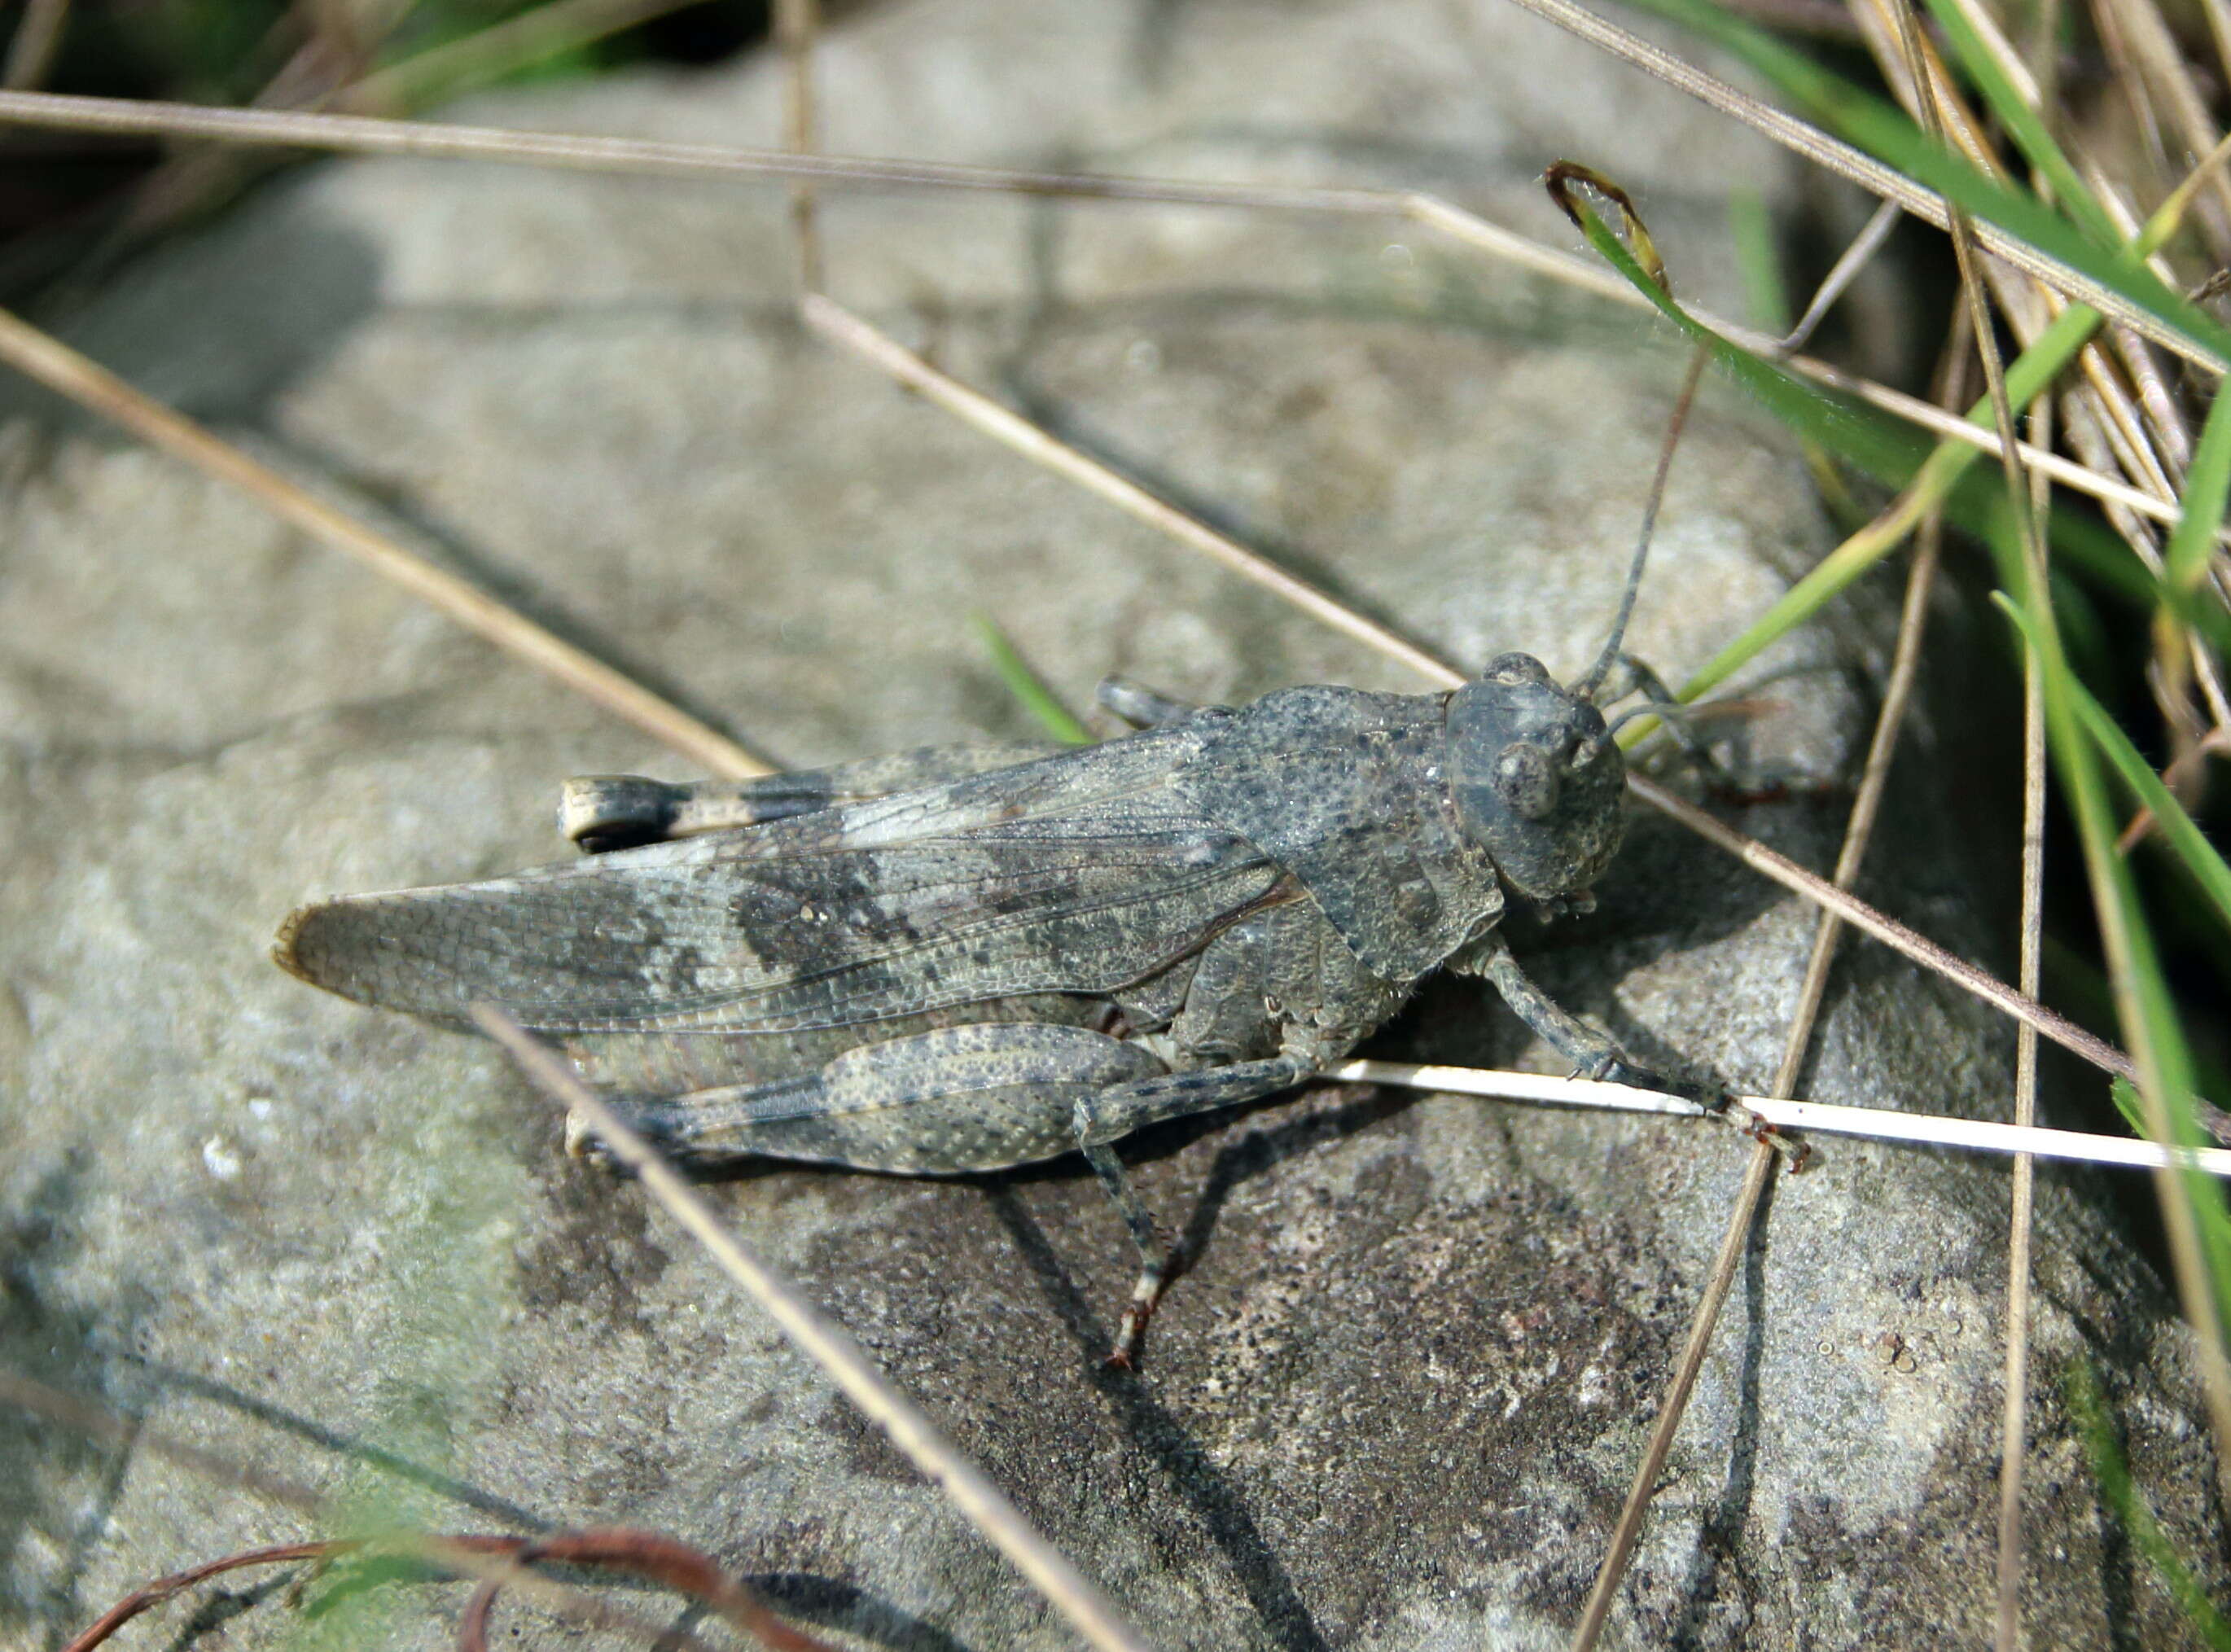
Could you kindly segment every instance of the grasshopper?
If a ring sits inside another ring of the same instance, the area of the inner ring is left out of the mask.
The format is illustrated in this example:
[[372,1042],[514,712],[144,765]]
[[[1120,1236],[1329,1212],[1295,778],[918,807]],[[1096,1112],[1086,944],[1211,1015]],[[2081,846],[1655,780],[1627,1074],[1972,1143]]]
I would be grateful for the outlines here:
[[1141,1263],[1110,1358],[1128,1365],[1174,1262],[1115,1145],[1154,1122],[1245,1103],[1303,1082],[1344,1056],[1441,967],[1482,977],[1582,1074],[1696,1094],[1635,1065],[1528,979],[1497,926],[1513,900],[1553,913],[1583,909],[1623,835],[1624,759],[1595,700],[1616,662],[1657,702],[1664,689],[1619,649],[1642,567],[1639,551],[1611,637],[1587,676],[1568,690],[1531,655],[1506,653],[1457,690],[1412,696],[1319,686],[1279,690],[1243,708],[1187,705],[1112,679],[1101,702],[1136,732],[1092,747],[948,746],[740,783],[672,784],[632,777],[586,777],[565,786],[560,827],[591,858],[491,881],[339,899],[293,913],[274,948],[281,968],[345,997],[460,1029],[483,1000],[547,1037],[677,1158],[701,1166],[763,1156],[915,1176],[992,1171],[1081,1151],[1119,1210]]

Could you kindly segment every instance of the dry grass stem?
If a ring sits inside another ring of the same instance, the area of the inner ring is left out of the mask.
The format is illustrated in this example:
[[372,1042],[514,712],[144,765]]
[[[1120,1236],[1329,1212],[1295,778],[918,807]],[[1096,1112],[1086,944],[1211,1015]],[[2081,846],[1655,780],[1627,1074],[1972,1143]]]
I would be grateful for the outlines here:
[[[520,1540],[514,1558],[521,1564],[551,1563],[607,1571],[660,1585],[686,1596],[770,1652],[836,1652],[828,1643],[791,1627],[702,1551],[657,1533],[632,1528],[579,1528]],[[477,1587],[460,1620],[457,1652],[488,1652],[487,1623],[503,1584],[489,1578]]]
[[[824,185],[872,189],[955,189],[1092,200],[1408,219],[1521,268],[1630,308],[1647,310],[1648,300],[1603,265],[1502,228],[1438,197],[1413,191],[1273,186],[1034,171],[527,132],[317,113],[0,92],[0,123],[132,135],[156,134],[367,154],[404,154],[603,172],[763,179],[811,178]],[[1914,397],[1810,358],[1795,355],[1784,363],[1790,370],[1944,436],[1997,453],[1995,436]],[[2133,487],[2104,469],[2025,448],[2024,458],[2064,485],[2166,525],[2178,519],[2175,501]],[[1693,308],[1695,319],[1747,349],[1774,355],[1783,342]],[[2231,527],[2219,539],[2231,546]]]
[[[346,1558],[404,1558],[430,1568],[481,1578],[462,1620],[457,1638],[458,1652],[488,1652],[484,1631],[488,1609],[506,1583],[505,1566],[528,1577],[527,1562],[553,1561],[615,1571],[662,1584],[702,1603],[766,1652],[835,1652],[827,1643],[789,1627],[699,1551],[655,1533],[618,1527],[556,1533],[542,1538],[461,1535],[401,1541],[385,1537],[309,1540],[243,1551],[157,1579],[126,1596],[68,1643],[61,1652],[94,1652],[132,1620],[202,1583],[242,1570],[307,1560],[319,1566]],[[712,1652],[700,1638],[625,1613],[612,1612],[585,1620],[594,1625],[621,1629],[660,1648]],[[429,1558],[438,1550],[480,1562],[468,1570]]]
[[2231,1179],[2231,1148],[2168,1148],[2150,1140],[1880,1107],[1827,1104],[1784,1097],[1737,1094],[1730,1098],[1730,1113],[1717,1113],[1683,1097],[1599,1081],[1508,1071],[1354,1058],[1328,1069],[1319,1076],[1332,1081],[1376,1084],[1478,1098],[1702,1120],[1749,1114],[1774,1129],[2003,1155],[2027,1154],[2035,1158],[2137,1170],[2179,1167]]
[[[1955,147],[1969,162],[2003,182],[2010,178],[2009,169],[1930,45],[1908,21],[1911,11],[1901,0],[1870,0],[1859,14],[1867,22],[1866,36],[1880,71],[1910,114],[1934,141]],[[2078,361],[2096,423],[2123,473],[2161,508],[2176,510],[2176,488],[2151,446],[2137,403],[2102,344],[2095,340],[2081,348]],[[1963,269],[1982,273],[1998,298],[2010,328],[2027,348],[2067,306],[2049,286],[2027,280],[2001,261],[1978,258],[1972,248],[1976,225],[1963,214],[1951,214],[1945,221],[1956,245],[1969,247]],[[1990,19],[1969,19],[1999,66],[2036,111],[2040,88]],[[2000,455],[2004,461],[2006,422],[1996,421],[2001,432]],[[2125,524],[2125,535],[2136,543],[2145,537]],[[1924,63],[1928,73],[1918,75],[1915,65]],[[1927,98],[1916,90],[1926,84]]]
[[[2136,68],[2166,108],[2183,146],[2195,157],[2207,154],[2222,138],[2208,113],[2206,98],[2195,83],[2184,59],[2158,8],[2150,0],[2098,0],[2094,15],[2110,14]],[[2197,216],[2218,262],[2231,255],[2231,190],[2221,174],[2215,174],[2206,187],[2210,198]]]
[[[2022,1570],[2022,1489],[2026,1467],[2027,1358],[2029,1337],[2034,1175],[2034,1158],[2023,1153],[2014,1160],[2010,1203],[2008,1302],[1996,1579],[1996,1652],[2017,1652],[2020,1638],[2020,1590]],[[2026,655],[2024,676],[2022,870],[2018,986],[2035,997],[2040,983],[2047,759],[2043,682],[2034,659]],[[2014,1115],[2018,1126],[2036,1123],[2038,1042],[2034,1030],[2024,1026],[2017,1033]],[[2050,400],[2041,398],[2032,417],[2033,427],[2041,436],[2050,418]],[[2043,488],[2033,488],[2032,511],[2043,510]]]
[[[2001,452],[1996,435],[1950,411],[1902,392],[1845,373],[1827,365],[1797,357],[1787,365],[1827,386],[1844,391],[1900,416],[1940,437],[1963,441],[1996,458]],[[2017,448],[2026,466],[2073,490],[2165,526],[2174,526],[2181,515],[2176,500],[2135,487],[2102,468],[2080,463],[2026,442]],[[2231,546],[2231,528],[2218,530],[2218,543]]]
[[1628,785],[1641,798],[1774,881],[1815,902],[1913,961],[1938,974],[2111,1074],[2131,1079],[2137,1071],[2127,1055],[2061,1016],[1784,856],[1718,821],[1715,816],[1643,776],[1630,773]]
[[[1924,519],[1906,590],[1892,666],[1832,878],[1834,887],[1847,892],[1855,884],[1878,816],[1896,745],[1917,678],[1929,599],[1941,550],[1941,519],[1933,512]],[[1600,1631],[1617,1586],[1633,1553],[1663,1459],[1688,1404],[1699,1365],[1685,1356],[1660,1404],[1659,1415],[1598,1574],[1574,1652],[1588,1652]],[[1821,911],[1798,1000],[1771,1090],[1776,1101],[1794,1096],[1843,926],[1836,912]],[[1731,1209],[1723,1242],[1723,1256],[1751,1231],[1775,1154],[1772,1145],[1762,1139]],[[1726,1288],[1717,1274],[1698,1305],[1690,1332],[1689,1348],[1700,1352],[1709,1346]],[[1769,1113],[1751,1107],[1754,1116],[1775,1122]]]
[[323,1563],[340,1556],[361,1552],[362,1544],[344,1540],[314,1539],[245,1551],[160,1578],[125,1597],[68,1642],[61,1652],[91,1652],[111,1639],[125,1624],[178,1595],[213,1578],[250,1568],[307,1560]]
[[[2184,752],[2160,772],[2163,781],[2175,790],[2190,778],[2209,755],[2231,758],[2231,731],[2220,725]],[[2150,833],[2157,821],[2151,810],[2141,804],[2115,844],[2118,854],[2126,855]]]
[[810,180],[827,185],[877,190],[924,188],[1280,211],[1368,215],[1401,213],[1406,196],[1396,190],[1206,182],[1075,174],[921,161],[788,153],[783,151],[523,131],[360,116],[23,92],[0,92],[0,123],[127,136],[159,136],[353,153],[469,160],[623,176]]
[[[817,148],[813,80],[813,55],[819,26],[819,0],[775,0],[774,31],[784,58],[785,78],[783,99],[785,148],[794,156],[811,156]],[[790,191],[789,205],[797,279],[801,295],[818,292],[825,282],[814,192],[810,184],[794,182]]]
[[490,595],[398,545],[45,333],[0,310],[0,361],[210,475],[230,482],[310,537],[352,556],[456,621],[722,777],[742,778],[768,772],[767,765],[735,742],[682,712],[603,661],[529,621]]
[[1443,687],[1460,684],[1463,674],[1413,643],[1155,496],[1123,476],[941,371],[822,294],[809,294],[800,307],[806,324],[825,339],[879,368],[935,405],[1023,455],[1083,487],[1332,627],[1409,666]]
[[1777,1162],[1777,1153],[1762,1140],[1755,1145],[1735,1205],[1736,1219],[1730,1221],[1702,1296],[1689,1335],[1613,1533],[1611,1546],[1602,1564],[1570,1644],[1573,1652],[1590,1652],[1602,1629],[1640,1531],[1646,1507],[1685,1410],[1685,1402],[1708,1352],[1714,1327],[1749,1239],[1752,1216]]
[[0,68],[0,85],[10,89],[31,89],[41,84],[52,63],[69,11],[70,0],[28,0],[11,38],[3,69]]
[[1802,347],[1843,293],[1884,244],[1901,218],[1901,210],[1892,202],[1881,202],[1823,279],[1801,316],[1788,333],[1776,342],[1776,353],[1787,356]]
[[[1942,519],[1932,512],[1920,525],[1904,596],[1895,652],[1832,879],[1835,887],[1846,890],[1854,886],[1879,814],[1896,744],[1918,674],[1927,609],[1941,558]],[[1824,911],[1817,926],[1792,1024],[1809,1029],[1822,1003],[1844,920],[1833,911]],[[1778,1096],[1793,1094],[1807,1041],[1790,1040],[1772,1088]]]
[[729,1232],[710,1206],[653,1147],[617,1116],[563,1062],[500,1009],[476,1005],[473,1017],[547,1096],[585,1120],[608,1151],[637,1176],[663,1208],[696,1238],[717,1263],[958,1510],[1033,1584],[1089,1643],[1107,1652],[1148,1652],[1148,1644],[1104,1595],[1033,1529],[1015,1506],[947,1440],[921,1410],[897,1391],[845,1330],[810,1302],[794,1285],[766,1266]]

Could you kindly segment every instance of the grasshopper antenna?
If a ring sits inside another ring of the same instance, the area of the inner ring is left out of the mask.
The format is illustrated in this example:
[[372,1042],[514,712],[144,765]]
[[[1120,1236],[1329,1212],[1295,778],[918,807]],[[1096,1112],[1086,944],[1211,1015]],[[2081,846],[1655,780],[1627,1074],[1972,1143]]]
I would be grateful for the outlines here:
[[1577,697],[1592,704],[1618,657],[1633,608],[1674,454],[1710,352],[1701,345],[1693,355],[1669,420],[1646,502],[1636,548],[1616,618],[1600,655],[1575,687]]

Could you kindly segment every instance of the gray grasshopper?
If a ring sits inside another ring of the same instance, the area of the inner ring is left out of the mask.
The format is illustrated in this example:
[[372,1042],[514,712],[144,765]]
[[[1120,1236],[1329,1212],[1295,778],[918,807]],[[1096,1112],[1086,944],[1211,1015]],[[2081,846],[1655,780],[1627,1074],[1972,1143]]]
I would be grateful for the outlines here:
[[1513,900],[1553,913],[1581,908],[1623,836],[1623,758],[1594,698],[1618,655],[1633,580],[1613,637],[1588,677],[1568,691],[1532,655],[1507,653],[1458,690],[1414,697],[1322,686],[1287,688],[1241,708],[1185,706],[1121,681],[1103,686],[1103,702],[1138,732],[1092,747],[946,747],[738,784],[676,785],[621,776],[569,782],[560,824],[591,859],[481,882],[339,899],[292,913],[275,945],[281,967],[342,997],[461,1029],[483,1000],[549,1039],[674,1155],[701,1166],[763,1156],[917,1176],[990,1171],[1081,1151],[1115,1200],[1142,1260],[1112,1358],[1127,1364],[1172,1262],[1113,1145],[1154,1122],[1247,1102],[1304,1081],[1346,1055],[1440,967],[1487,978],[1525,1022],[1587,1075],[1692,1093],[1628,1063],[1609,1039],[1565,1012],[1522,972],[1497,926]]

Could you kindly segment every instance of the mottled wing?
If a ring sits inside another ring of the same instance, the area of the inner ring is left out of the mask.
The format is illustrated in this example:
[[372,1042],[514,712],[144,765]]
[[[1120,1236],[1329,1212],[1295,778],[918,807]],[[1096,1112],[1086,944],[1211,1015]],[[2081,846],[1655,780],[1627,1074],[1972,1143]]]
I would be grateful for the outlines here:
[[1037,992],[1106,994],[1186,957],[1238,915],[1274,896],[1281,870],[1249,842],[1149,789],[1005,820],[998,809],[922,812],[912,830],[864,847],[845,843],[839,811],[478,883],[339,900],[296,913],[280,936],[278,961],[304,979],[363,1003],[455,1023],[477,1001],[495,1002],[537,1029],[562,1034],[648,1032],[776,1034],[842,1026]]

